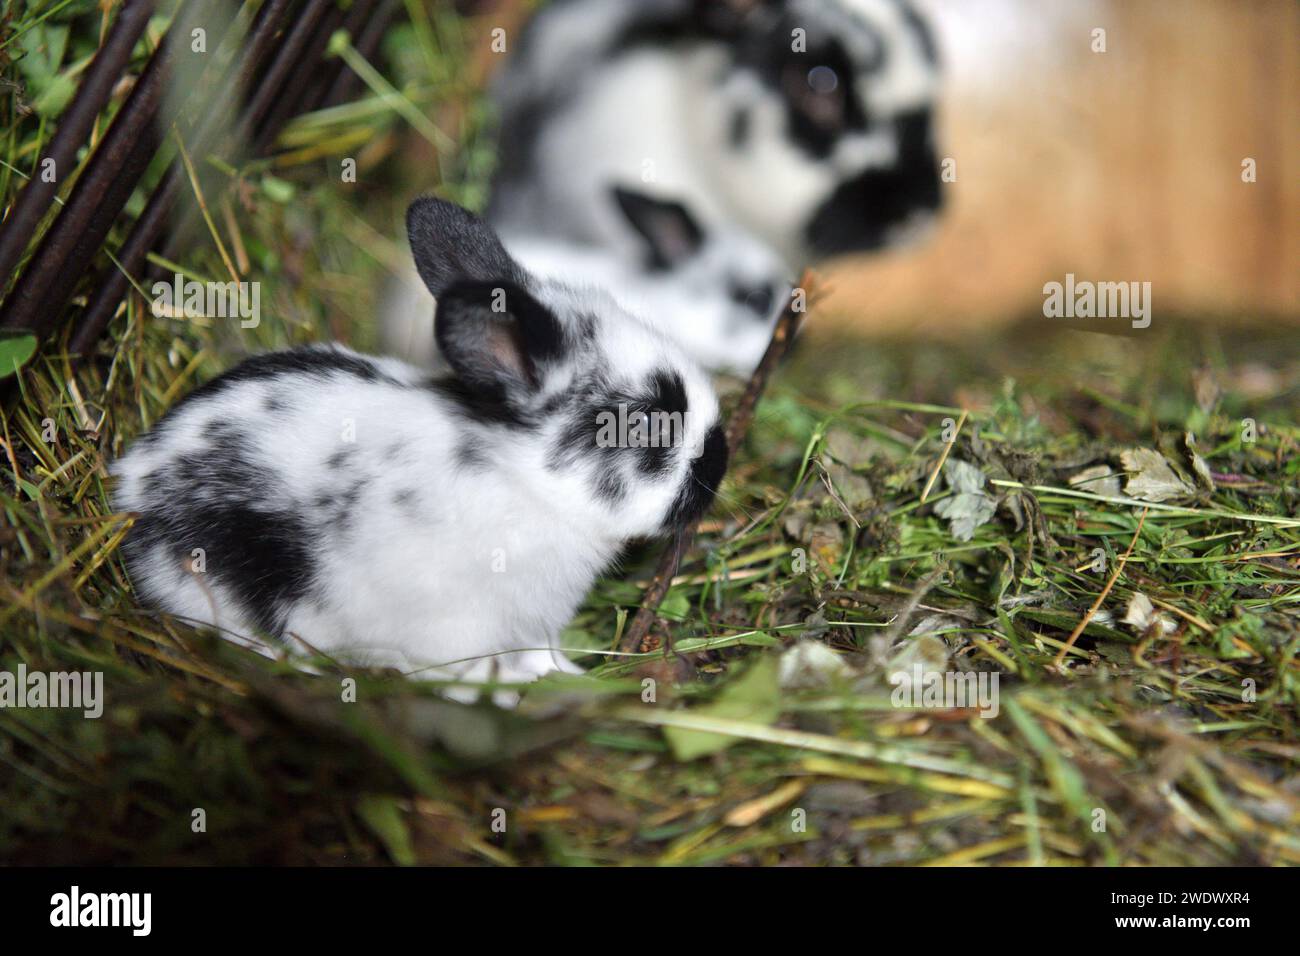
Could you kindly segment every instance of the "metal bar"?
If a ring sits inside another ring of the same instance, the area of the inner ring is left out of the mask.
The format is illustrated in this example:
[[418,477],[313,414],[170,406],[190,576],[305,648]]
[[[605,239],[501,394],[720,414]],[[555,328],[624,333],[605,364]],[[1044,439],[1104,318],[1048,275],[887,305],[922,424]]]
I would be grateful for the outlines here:
[[0,312],[0,327],[32,329],[43,336],[53,324],[55,317],[42,308],[48,298],[71,295],[71,289],[55,289],[52,284],[98,209],[100,199],[127,170],[128,162],[159,110],[168,73],[170,39],[165,36],[163,42],[155,52],[74,187],[68,201],[43,238],[41,243]]
[[118,305],[128,290],[128,275],[135,275],[145,263],[148,252],[163,232],[181,182],[181,171],[178,163],[172,163],[116,256],[121,267],[111,264],[103,269],[95,281],[87,307],[78,321],[68,350],[73,354],[85,354],[91,350],[115,313]]
[[[311,64],[312,69],[299,69],[282,87],[277,100],[263,118],[260,128],[256,132],[254,151],[259,156],[270,150],[275,137],[289,118],[308,111],[303,103],[305,90],[312,90],[327,66],[322,59],[332,34],[345,24],[344,12],[334,4],[330,4],[308,41],[303,52],[303,64]],[[353,7],[353,13],[365,4],[366,0],[357,0]]]
[[249,134],[259,126],[276,98],[283,95],[284,82],[295,69],[302,72],[305,65],[302,54],[315,28],[332,4],[325,0],[310,0],[307,9],[297,20],[260,83],[246,110],[240,126],[241,133]]
[[0,227],[0,277],[5,285],[29,243],[36,227],[48,209],[58,189],[58,181],[46,181],[38,174],[47,160],[53,159],[56,177],[73,168],[77,151],[86,140],[97,117],[104,108],[129,59],[135,44],[143,32],[155,6],[154,0],[126,0],[105,40],[87,69],[76,94],[59,119],[57,128],[37,166],[38,173],[27,181]]
[[[176,23],[188,23],[188,13],[200,6],[203,0],[182,0],[164,37],[75,184],[67,203],[51,226],[0,312],[0,327],[30,329],[43,338],[54,327],[79,278],[88,267],[158,148],[159,138],[154,125],[160,115],[177,43]],[[215,3],[204,9],[216,12],[207,25],[214,44],[219,44],[236,16],[230,4]]]
[[151,123],[139,136],[118,173],[107,183],[83,229],[77,234],[69,255],[64,260],[35,309],[39,332],[44,335],[49,333],[87,267],[104,244],[116,218],[125,205],[158,149],[162,133]]
[[[128,275],[135,275],[144,269],[149,251],[162,236],[183,182],[180,161],[174,160],[152,194],[145,208],[117,253],[118,264],[105,267],[95,281],[89,301],[78,322],[70,344],[71,354],[84,354],[90,351],[116,312],[118,305],[128,291]],[[244,53],[234,72],[235,89],[248,89],[256,70],[270,54],[294,0],[270,0],[260,8],[249,34]],[[222,127],[221,118],[228,109],[215,112],[207,111],[194,140],[194,153],[207,153],[213,137]]]
[[[378,52],[379,46],[388,27],[397,11],[397,0],[384,0],[379,5],[379,9],[368,19],[364,29],[354,44],[357,51],[365,60],[373,62]],[[355,97],[362,87],[362,81],[356,73],[344,65],[343,69],[335,76],[321,102],[323,106],[328,107],[346,102]]]

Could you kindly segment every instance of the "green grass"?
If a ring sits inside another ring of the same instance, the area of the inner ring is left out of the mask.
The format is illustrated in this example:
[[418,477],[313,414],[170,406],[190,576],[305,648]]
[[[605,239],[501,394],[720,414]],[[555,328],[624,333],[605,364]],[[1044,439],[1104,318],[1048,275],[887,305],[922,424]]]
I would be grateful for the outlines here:
[[[117,320],[97,359],[73,370],[55,341],[23,373],[5,408],[0,461],[0,670],[102,670],[108,705],[99,721],[53,709],[0,709],[0,862],[651,864],[776,863],[1188,864],[1300,862],[1297,713],[1300,696],[1300,354],[1291,331],[1168,319],[1130,337],[1047,328],[1043,319],[960,343],[864,343],[818,335],[818,320],[773,384],[714,511],[662,610],[676,653],[581,658],[591,675],[535,685],[517,713],[446,703],[430,684],[383,672],[305,674],[136,606],[117,549],[127,525],[107,507],[105,466],[176,399],[247,351],[328,337],[370,346],[376,287],[396,259],[401,210],[411,194],[432,187],[427,143],[378,92],[357,104],[298,120],[280,141],[288,158],[229,168],[237,200],[213,219],[228,250],[241,245],[262,288],[264,323],[256,331],[151,318],[137,299]],[[420,63],[464,63],[458,26],[443,14],[424,29],[394,28],[386,76],[463,147],[441,159],[446,188],[468,203],[480,202],[489,160],[477,101],[417,82]],[[887,675],[918,657],[945,669],[999,674],[999,714],[895,708]],[[565,636],[565,645],[594,652],[614,647],[658,555],[646,544],[599,582]],[[1184,495],[1147,509],[1068,484],[1085,467],[1107,465],[1124,482],[1119,454],[1135,447],[1158,449],[1184,482]],[[5,88],[4,200],[9,202],[53,127],[20,88]],[[921,499],[945,452],[983,474],[988,501],[960,500],[941,476]],[[815,642],[839,662],[783,683],[780,661],[802,642]],[[222,262],[210,235],[180,263],[193,275],[219,277]],[[1132,543],[1132,554],[1095,615],[1056,668],[1054,662]],[[960,539],[950,519],[984,505],[997,508]],[[359,183],[341,186],[336,165],[359,143]],[[61,71],[73,68],[94,25],[82,16]],[[0,31],[1,44],[55,4],[35,5]],[[1184,435],[1189,431],[1213,478],[1199,481]],[[1137,594],[1154,612],[1135,625],[1122,622]],[[344,677],[356,680],[355,702],[344,702]]]

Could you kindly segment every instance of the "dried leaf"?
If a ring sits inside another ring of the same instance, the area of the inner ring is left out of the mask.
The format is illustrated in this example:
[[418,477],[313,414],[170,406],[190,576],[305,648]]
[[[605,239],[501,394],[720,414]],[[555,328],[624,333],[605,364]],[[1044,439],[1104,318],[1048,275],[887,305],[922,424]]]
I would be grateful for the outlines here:
[[804,640],[795,644],[782,654],[779,667],[779,685],[784,690],[820,689],[832,685],[836,680],[852,675],[852,668],[837,654],[825,645],[816,641]]
[[954,494],[935,505],[935,513],[948,520],[951,533],[957,540],[968,541],[972,539],[976,528],[988,522],[996,511],[996,501],[983,491],[986,481],[984,474],[976,467],[960,460],[950,459],[944,466],[945,481]]
[[1176,624],[1165,615],[1157,611],[1149,598],[1140,592],[1136,592],[1129,600],[1122,623],[1134,628],[1139,634],[1145,634],[1155,628],[1161,633],[1169,633],[1176,629]]
[[842,525],[834,522],[821,522],[811,527],[809,537],[809,553],[824,573],[833,573],[842,559],[844,530]]
[[927,615],[901,644],[889,660],[886,667],[886,674],[892,674],[901,671],[910,675],[914,665],[920,664],[923,673],[946,671],[949,667],[951,649],[946,641],[933,632],[950,628],[959,623],[942,615]]
[[1084,469],[1068,479],[1068,484],[1081,490],[1094,494],[1116,497],[1121,494],[1121,488],[1120,477],[1110,465],[1100,464]]
[[1208,465],[1198,452],[1195,435],[1190,431],[1186,431],[1183,436],[1184,450],[1190,463],[1194,477],[1201,488],[1207,491],[1213,491],[1215,487],[1211,471]]
[[1173,469],[1167,459],[1158,452],[1147,448],[1134,448],[1122,451],[1120,456],[1123,467],[1130,474],[1124,490],[1129,497],[1152,502],[1161,502],[1172,499],[1189,497],[1195,494],[1195,488],[1182,479]]
[[1144,632],[1154,620],[1155,614],[1154,604],[1143,594],[1139,592],[1130,597],[1122,623]]
[[801,779],[788,782],[771,793],[737,806],[724,817],[724,821],[729,827],[745,827],[756,823],[769,813],[777,809],[802,793],[807,783]]
[[1192,376],[1196,403],[1198,408],[1204,413],[1209,414],[1217,404],[1222,394],[1222,390],[1212,370],[1208,368],[1201,368],[1194,372]]

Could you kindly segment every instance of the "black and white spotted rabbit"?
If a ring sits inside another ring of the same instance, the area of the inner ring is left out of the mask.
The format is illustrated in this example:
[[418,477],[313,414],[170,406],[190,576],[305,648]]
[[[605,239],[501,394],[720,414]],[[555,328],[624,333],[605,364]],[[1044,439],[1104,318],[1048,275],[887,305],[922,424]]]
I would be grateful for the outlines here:
[[604,191],[610,182],[639,182],[645,190],[686,204],[708,229],[724,224],[746,230],[778,251],[792,271],[833,254],[892,246],[917,232],[940,207],[940,180],[931,127],[939,70],[932,34],[910,0],[554,0],[539,10],[513,45],[496,81],[493,96],[503,132],[487,218],[502,231],[545,234],[636,255]]
[[[791,283],[785,265],[775,252],[742,230],[720,226],[707,231],[685,205],[618,184],[608,189],[608,203],[619,210],[624,233],[634,238],[636,253],[631,257],[606,248],[541,234],[501,233],[506,250],[531,274],[579,287],[593,287],[610,293],[624,308],[667,334],[706,369],[746,376],[755,368],[768,345],[777,317],[790,297]],[[388,289],[380,327],[384,350],[419,365],[437,365],[432,298],[415,271],[397,278]]]
[[659,332],[623,311],[608,295],[533,277],[507,253],[488,224],[455,205],[427,197],[410,206],[407,229],[419,272],[438,302],[437,344],[451,372],[438,376],[392,359],[372,358],[332,345],[256,355],[186,396],[115,464],[115,505],[138,516],[123,548],[134,585],[147,603],[252,641],[264,636],[357,662],[403,667],[468,680],[526,681],[553,670],[578,670],[556,647],[557,639],[601,569],[632,539],[673,532],[708,508],[726,468],[726,447],[715,396],[706,374]]

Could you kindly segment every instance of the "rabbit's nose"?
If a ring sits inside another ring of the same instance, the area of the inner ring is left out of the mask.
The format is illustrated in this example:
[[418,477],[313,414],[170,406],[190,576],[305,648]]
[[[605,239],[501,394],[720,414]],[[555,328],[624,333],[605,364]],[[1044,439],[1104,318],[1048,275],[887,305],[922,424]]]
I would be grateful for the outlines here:
[[664,529],[684,528],[700,517],[712,503],[727,466],[728,452],[725,434],[720,426],[715,424],[706,435],[703,444],[703,452],[691,463],[689,475],[685,478],[665,518]]
[[703,456],[715,453],[720,443],[722,448],[726,447],[725,433],[719,424],[714,424],[704,433],[695,438],[688,450],[688,459],[694,463]]
[[692,467],[692,477],[711,493],[716,492],[727,465],[728,453],[725,433],[720,425],[713,425],[704,440],[702,453],[694,460]]

